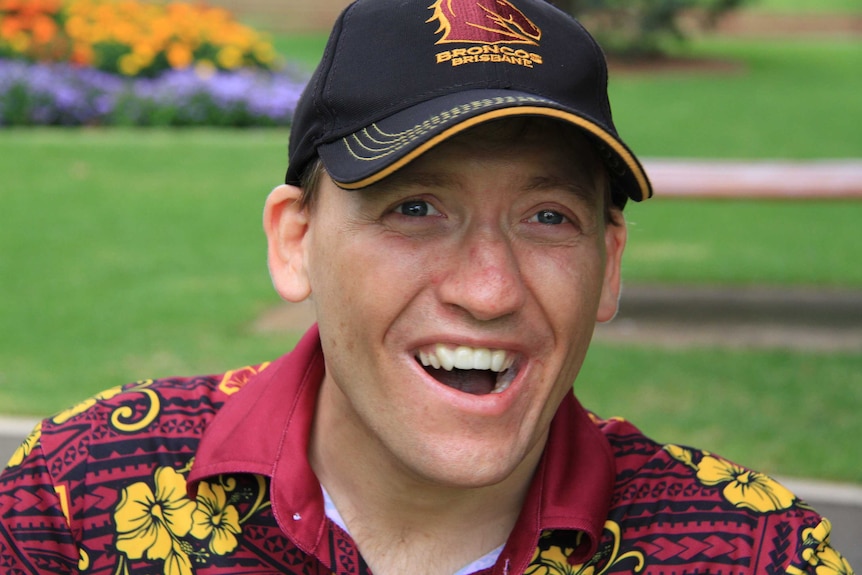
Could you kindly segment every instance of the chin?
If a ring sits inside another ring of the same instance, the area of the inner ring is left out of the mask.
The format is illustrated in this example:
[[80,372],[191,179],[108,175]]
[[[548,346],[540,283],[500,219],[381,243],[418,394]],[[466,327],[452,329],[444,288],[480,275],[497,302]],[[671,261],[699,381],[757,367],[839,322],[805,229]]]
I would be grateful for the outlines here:
[[484,451],[479,455],[455,449],[456,453],[449,452],[428,457],[416,464],[413,468],[413,472],[428,482],[449,488],[474,489],[497,485],[509,479],[524,462],[524,458],[515,458],[512,450],[508,449],[505,454],[495,454]]

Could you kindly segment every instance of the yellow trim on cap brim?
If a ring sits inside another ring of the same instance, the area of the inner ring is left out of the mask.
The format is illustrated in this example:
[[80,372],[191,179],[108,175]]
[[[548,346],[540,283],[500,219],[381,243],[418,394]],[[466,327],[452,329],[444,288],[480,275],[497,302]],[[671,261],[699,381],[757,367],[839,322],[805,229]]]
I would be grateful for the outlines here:
[[597,125],[579,116],[557,109],[538,106],[522,106],[495,110],[470,118],[442,132],[416,148],[395,162],[372,175],[356,182],[334,182],[341,188],[351,190],[362,188],[373,184],[385,178],[412,161],[433,147],[467,129],[481,123],[494,119],[513,116],[533,115],[546,116],[564,120],[581,128],[598,137],[615,151],[623,160],[634,175],[640,189],[642,201],[650,197],[650,188],[643,170],[632,154],[614,138]]

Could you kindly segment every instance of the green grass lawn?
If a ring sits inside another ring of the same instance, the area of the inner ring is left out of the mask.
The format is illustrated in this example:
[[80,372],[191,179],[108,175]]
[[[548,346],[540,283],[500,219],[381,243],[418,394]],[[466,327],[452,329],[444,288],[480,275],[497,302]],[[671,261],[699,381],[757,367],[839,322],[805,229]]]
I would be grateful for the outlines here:
[[862,12],[862,5],[856,0],[749,0],[747,6],[752,9],[784,13],[853,13],[857,14]]
[[252,317],[278,301],[269,284],[264,255],[265,245],[260,225],[262,203],[268,190],[282,181],[287,135],[285,130],[239,131],[24,130],[0,132],[0,172],[6,175],[3,196],[3,224],[0,228],[0,273],[3,284],[0,311],[4,327],[0,339],[0,404],[5,412],[46,413],[110,384],[155,374],[200,372],[268,359],[293,344],[257,337],[248,330]]
[[768,41],[712,39],[694,42],[685,56],[727,62],[733,67],[730,71],[674,72],[651,74],[611,72],[611,95],[615,120],[620,133],[638,153],[648,156],[687,156],[721,158],[862,158],[862,107],[858,104],[862,90],[862,40],[808,40]]
[[859,415],[862,404],[862,353],[822,354],[784,351],[687,349],[674,350],[612,345],[603,342],[593,344],[575,389],[582,402],[602,416],[624,416],[658,441],[688,444],[711,451],[767,473],[862,483],[861,449],[858,438],[862,428]]
[[629,225],[629,244],[624,259],[624,274],[630,282],[738,285],[770,284],[775,285],[813,285],[862,288],[862,265],[856,265],[856,251],[862,244],[862,200],[816,202],[806,201],[774,201],[670,199],[659,197],[626,208]]
[[[260,218],[265,193],[282,180],[286,159],[287,130],[0,130],[0,172],[3,176],[0,236],[0,411],[44,416],[102,389],[139,378],[213,372],[270,359],[292,347],[297,334],[260,335],[251,328],[256,317],[279,303],[267,276]],[[852,439],[862,435],[861,354],[794,354],[781,352],[701,350],[670,351],[602,344],[592,350],[578,388],[585,401],[603,415],[625,415],[662,440],[695,444],[773,472],[862,482],[858,462],[862,450]],[[649,156],[799,157],[861,157],[862,147],[856,131],[862,112],[852,96],[862,91],[852,65],[860,45],[841,41],[783,47],[773,42],[714,42],[698,47],[705,53],[742,60],[744,71],[728,75],[623,76],[612,83],[618,125],[639,153]],[[806,202],[702,201],[660,198],[626,209],[631,228],[624,273],[627,282],[756,283],[862,287],[862,266],[857,265],[862,202]],[[313,61],[315,37],[300,39]],[[716,94],[726,94],[729,103],[717,105]]]

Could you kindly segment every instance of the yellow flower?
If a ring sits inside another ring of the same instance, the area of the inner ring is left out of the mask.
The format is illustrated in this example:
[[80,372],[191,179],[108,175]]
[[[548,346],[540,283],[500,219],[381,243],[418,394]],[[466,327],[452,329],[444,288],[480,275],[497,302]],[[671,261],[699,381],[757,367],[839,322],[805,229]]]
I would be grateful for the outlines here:
[[673,458],[690,467],[695,469],[697,468],[693,461],[692,451],[673,444],[664,445],[664,448]]
[[[254,30],[237,22],[227,10],[186,2],[145,2],[141,0],[70,0],[65,6],[65,29],[56,33],[66,35],[75,48],[74,61],[95,63],[99,67],[116,70],[125,75],[138,75],[145,72],[159,72],[165,66],[176,69],[188,68],[205,59],[201,73],[205,76],[212,73],[216,64],[221,68],[232,70],[248,65],[272,68],[276,54],[270,42]],[[8,18],[0,22],[0,35],[10,37]],[[124,48],[135,57],[121,59],[116,48]],[[29,42],[33,39],[28,32],[23,41]],[[80,47],[85,46],[90,50],[88,55]],[[45,27],[43,36],[48,36],[49,29]]]
[[757,512],[769,512],[788,508],[793,505],[795,498],[791,492],[777,482],[767,476],[746,469],[719,458],[707,455],[703,457],[698,467],[697,477],[705,485],[714,486],[727,483],[722,492],[725,499],[737,507],[748,508]]
[[[114,514],[118,535],[116,548],[132,559],[170,559],[172,565],[180,570],[174,573],[181,573],[182,559],[174,555],[183,551],[175,549],[175,538],[187,535],[192,528],[192,514],[196,505],[186,497],[186,483],[184,477],[170,467],[160,467],[155,472],[155,494],[145,482],[136,482],[123,490],[121,499]],[[169,566],[166,561],[166,574]]]
[[829,545],[827,545],[816,555],[820,562],[816,569],[817,575],[853,575],[853,569],[844,557]]
[[803,551],[803,558],[812,564],[816,563],[815,555],[824,544],[824,542],[828,542],[831,532],[831,522],[824,518],[816,527],[803,530],[802,536],[802,540],[806,547]]
[[191,562],[188,556],[175,541],[169,555],[165,558],[164,569],[164,575],[193,575]]
[[224,487],[218,484],[212,485],[204,482],[200,484],[197,497],[197,507],[192,516],[193,524],[190,535],[200,540],[209,539],[209,550],[216,555],[224,555],[234,550],[238,543],[236,535],[240,534],[239,515],[235,506],[227,504],[227,497]]
[[6,467],[12,467],[20,465],[23,461],[31,452],[33,448],[37,445],[41,435],[41,422],[38,423],[30,434],[15,451],[8,462]]
[[274,63],[276,53],[273,46],[266,42],[257,42],[254,46],[253,51],[254,57],[259,61],[266,64]]
[[118,62],[118,68],[121,73],[126,76],[135,76],[141,69],[139,60],[132,54],[128,54],[121,56]]
[[80,15],[74,15],[67,20],[65,26],[66,31],[69,36],[76,39],[85,35],[89,28],[84,18]]
[[853,570],[846,559],[839,553],[830,546],[826,544],[816,555],[818,562],[814,572],[818,575],[853,575]]
[[593,575],[595,568],[591,565],[585,567],[581,565],[572,566],[568,560],[574,550],[570,548],[563,549],[558,546],[551,546],[549,549],[535,554],[532,562],[525,572],[525,575]]
[[226,46],[219,50],[217,56],[217,60],[223,69],[231,70],[240,67],[243,63],[243,52],[234,46]]
[[26,51],[30,46],[31,43],[29,37],[24,33],[20,32],[16,33],[10,38],[9,43],[13,51],[20,53],[26,52]]
[[[803,530],[802,539],[805,548],[802,553],[802,558],[810,565],[814,567],[816,575],[852,575],[853,571],[846,559],[830,546],[829,541],[831,530],[831,524],[827,519],[823,519],[816,527]],[[787,573],[803,573],[799,569],[791,568]]]

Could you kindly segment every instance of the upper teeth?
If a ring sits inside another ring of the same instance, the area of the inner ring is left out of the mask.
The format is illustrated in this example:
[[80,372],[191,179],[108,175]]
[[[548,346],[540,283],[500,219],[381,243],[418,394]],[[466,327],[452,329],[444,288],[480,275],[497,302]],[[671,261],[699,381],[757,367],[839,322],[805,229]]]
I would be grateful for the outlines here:
[[465,346],[449,347],[438,343],[433,349],[419,352],[419,358],[422,365],[450,371],[454,368],[465,370],[474,369],[501,372],[512,366],[514,359],[508,356],[507,352],[503,350],[491,350],[487,348],[473,348]]

